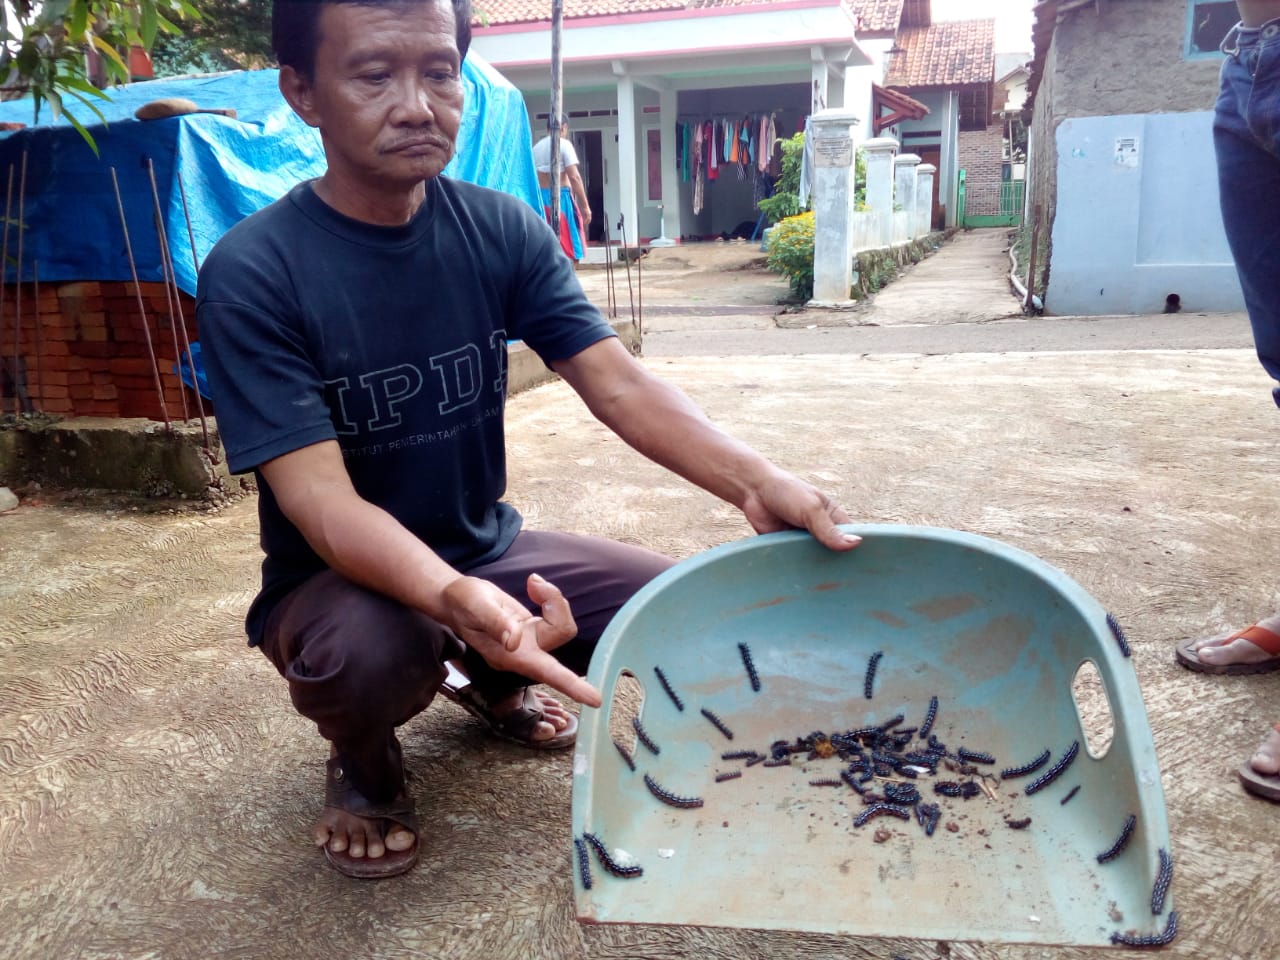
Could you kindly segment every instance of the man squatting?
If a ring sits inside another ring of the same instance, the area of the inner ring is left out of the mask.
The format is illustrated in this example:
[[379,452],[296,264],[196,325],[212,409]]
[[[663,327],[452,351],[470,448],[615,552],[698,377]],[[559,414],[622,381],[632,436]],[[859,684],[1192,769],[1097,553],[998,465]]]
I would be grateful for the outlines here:
[[[585,296],[554,236],[537,213],[515,197],[440,176],[453,154],[463,109],[462,63],[470,42],[470,0],[276,0],[272,28],[281,91],[298,116],[320,131],[328,169],[228,231],[209,256],[199,277],[198,320],[220,429],[231,469],[256,475],[263,550],[262,587],[247,615],[246,632],[286,679],[293,704],[330,743],[324,806],[313,835],[335,868],[358,878],[402,874],[418,859],[419,831],[395,730],[443,693],[485,721],[494,733],[533,748],[566,748],[574,738],[578,721],[540,682],[587,706],[600,706],[601,695],[583,679],[594,645],[616,610],[672,560],[639,547],[579,535],[523,529],[520,515],[505,502],[504,410],[507,339],[522,339],[579,394],[594,415],[640,453],[739,508],[757,532],[803,527],[833,551],[853,548],[860,540],[836,527],[849,519],[827,496],[717,429],[684,394],[653,376],[629,354]],[[447,682],[455,660],[467,682]]]

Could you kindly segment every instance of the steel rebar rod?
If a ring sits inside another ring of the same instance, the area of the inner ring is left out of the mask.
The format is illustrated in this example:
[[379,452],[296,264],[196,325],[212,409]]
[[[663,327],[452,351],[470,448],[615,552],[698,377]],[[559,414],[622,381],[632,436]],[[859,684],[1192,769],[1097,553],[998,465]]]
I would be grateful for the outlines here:
[[[154,169],[148,159],[153,195],[155,200],[159,239],[161,246],[162,265],[168,289],[172,289],[172,302],[176,310],[175,341],[175,351],[178,356],[179,378],[181,384],[182,357],[184,348],[190,371],[197,412],[201,427],[205,453],[212,457],[206,418],[191,349],[191,344],[181,300],[181,293],[177,283],[172,255],[160,210]],[[183,349],[178,348],[177,339],[180,332]],[[188,413],[184,394],[184,416]]]
[[643,303],[642,270],[643,253],[637,232],[636,284],[637,293],[636,328],[638,338],[642,343],[643,335]]
[[35,340],[36,364],[39,404],[33,405],[35,412],[43,412],[43,405],[45,398],[44,360],[44,347],[42,326],[40,317],[41,307],[38,260],[33,260],[33,276],[35,307],[33,318],[34,325],[33,329]]
[[[7,287],[8,253],[9,225],[11,214],[12,193],[15,168],[11,162],[8,169],[8,180],[4,213],[3,234],[0,244],[0,342],[2,342],[5,298]],[[2,348],[0,348],[0,368],[4,367],[2,355]],[[0,375],[4,370],[0,369]],[[0,383],[4,379],[0,377]]]
[[[158,189],[152,159],[148,156],[146,161],[153,203],[153,215],[161,259],[162,277],[165,287],[167,310],[176,362],[181,367],[182,351],[178,341],[178,325],[174,305],[176,285],[170,285],[170,265],[167,236],[163,221],[163,212],[160,205]],[[183,383],[179,374],[179,391],[182,402],[183,422],[190,420],[190,412]]]
[[12,377],[15,402],[15,413],[22,412],[22,385],[20,354],[20,343],[22,299],[22,278],[25,224],[25,187],[28,153],[25,146],[22,153],[18,197],[18,219],[16,277],[14,311],[14,347]]
[[617,316],[613,269],[613,255],[611,245],[611,239],[608,229],[608,214],[602,211],[601,216],[602,234],[605,246],[606,254],[605,258],[607,306],[609,319],[614,320]]
[[180,171],[174,171],[179,190],[185,223],[186,225],[193,264],[197,277],[199,273],[200,264],[195,242],[191,218],[189,212],[183,179]]
[[133,255],[125,211],[115,168],[111,167],[110,172],[124,237],[126,254],[130,268],[135,292],[138,303],[143,330],[162,413],[167,430],[172,434],[173,428],[167,410],[159,368],[145,310],[145,304],[142,297],[135,260]]
[[632,323],[635,324],[636,320],[635,298],[631,275],[631,264],[625,229],[625,215],[620,214],[618,223],[623,253],[625,261]]

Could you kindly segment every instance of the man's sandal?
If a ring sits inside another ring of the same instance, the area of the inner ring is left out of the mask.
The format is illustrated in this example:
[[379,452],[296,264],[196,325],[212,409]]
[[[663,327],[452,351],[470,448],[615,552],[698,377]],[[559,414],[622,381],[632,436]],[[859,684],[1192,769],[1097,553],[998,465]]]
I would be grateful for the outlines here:
[[1178,643],[1175,654],[1177,661],[1183,666],[1196,672],[1215,675],[1245,675],[1267,673],[1280,670],[1280,635],[1257,625],[1253,625],[1223,639],[1221,645],[1240,638],[1247,640],[1272,656],[1257,662],[1224,664],[1208,663],[1200,658],[1195,648],[1202,638],[1191,638]]
[[[532,686],[524,687],[521,707],[500,716],[495,713],[491,703],[471,682],[456,686],[447,681],[441,685],[439,692],[447,699],[458,705],[485,724],[496,737],[537,750],[554,750],[567,748],[575,744],[578,727],[577,718],[571,714],[566,728],[551,738],[541,740],[533,739],[532,734],[537,724],[544,719],[544,713],[539,704],[539,698]],[[460,678],[456,673],[449,679]]]
[[[1280,802],[1280,775],[1263,773],[1253,769],[1250,762],[1246,761],[1237,771],[1237,775],[1244,789],[1248,792],[1274,802]],[[1280,723],[1274,728],[1280,733]]]
[[409,849],[402,851],[387,849],[381,857],[353,857],[347,851],[335,852],[326,843],[323,849],[326,857],[333,867],[346,876],[362,879],[378,879],[400,875],[411,869],[419,860],[419,823],[415,813],[415,802],[403,791],[388,804],[373,804],[354,787],[342,766],[340,758],[335,757],[327,761],[325,801],[326,806],[366,819],[380,821],[384,839],[388,829],[388,822],[403,826],[414,834],[415,842]]

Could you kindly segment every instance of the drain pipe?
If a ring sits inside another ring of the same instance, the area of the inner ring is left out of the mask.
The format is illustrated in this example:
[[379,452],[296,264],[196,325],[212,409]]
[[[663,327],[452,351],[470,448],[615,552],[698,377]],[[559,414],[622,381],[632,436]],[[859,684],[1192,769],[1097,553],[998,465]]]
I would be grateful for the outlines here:
[[[1008,250],[1011,266],[1009,277],[1009,282],[1017,293],[1020,303],[1027,304],[1027,289],[1018,276],[1018,266],[1014,254],[1014,248],[1012,244]],[[1041,297],[1033,294],[1030,299],[1031,306],[1038,310],[1044,309]]]

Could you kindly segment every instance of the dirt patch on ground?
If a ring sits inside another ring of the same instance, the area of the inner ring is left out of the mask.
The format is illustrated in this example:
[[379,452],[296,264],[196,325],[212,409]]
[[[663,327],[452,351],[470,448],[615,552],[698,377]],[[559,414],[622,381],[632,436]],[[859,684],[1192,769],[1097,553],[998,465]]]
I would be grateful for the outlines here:
[[[783,278],[767,270],[766,256],[757,243],[729,241],[677,245],[650,249],[640,262],[631,264],[629,277],[625,264],[615,264],[612,269],[613,296],[620,314],[629,315],[634,306],[643,312],[647,327],[654,329],[669,312],[662,308],[677,305],[692,308],[710,307],[712,313],[727,314],[736,306],[773,308],[790,301],[789,286]],[[579,266],[578,275],[585,291],[595,304],[605,309],[609,299],[610,272],[603,266]]]
[[[943,952],[933,943],[692,928],[579,927],[573,919],[568,837],[571,756],[537,756],[489,739],[459,708],[439,702],[402,731],[412,784],[427,823],[422,863],[404,878],[373,885],[346,880],[326,868],[306,836],[321,799],[324,744],[289,705],[286,687],[262,656],[244,646],[240,619],[256,588],[259,557],[253,499],[206,513],[161,514],[27,505],[0,517],[0,664],[7,694],[0,703],[0,883],[7,922],[0,927],[0,955],[7,957],[385,957],[568,958],[609,957],[934,958]],[[747,357],[647,361],[693,395],[718,422],[839,498],[860,521],[935,525],[985,534],[1036,554],[1066,572],[1126,625],[1160,760],[1177,865],[1173,889],[1184,932],[1166,956],[1263,959],[1280,955],[1280,932],[1270,920],[1280,889],[1268,828],[1276,808],[1242,794],[1232,773],[1277,717],[1280,677],[1206,678],[1178,669],[1171,657],[1176,639],[1245,622],[1279,607],[1280,536],[1275,533],[1275,408],[1250,350],[877,357]],[[643,460],[593,420],[562,383],[516,396],[509,407],[510,496],[533,527],[597,533],[685,556],[750,533],[737,512]],[[956,960],[1084,960],[1103,951],[955,943],[945,953]],[[995,875],[981,897],[1016,895],[1015,882]]]

